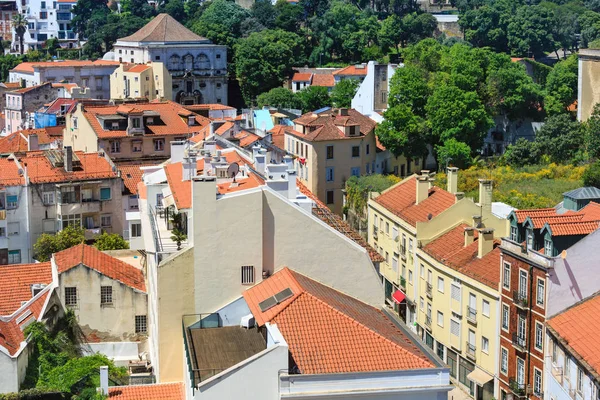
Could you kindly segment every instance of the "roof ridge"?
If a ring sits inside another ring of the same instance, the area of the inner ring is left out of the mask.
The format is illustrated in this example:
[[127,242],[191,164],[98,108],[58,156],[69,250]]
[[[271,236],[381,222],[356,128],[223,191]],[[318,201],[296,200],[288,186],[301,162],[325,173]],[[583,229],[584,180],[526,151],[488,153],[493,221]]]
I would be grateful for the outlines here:
[[[411,352],[407,349],[395,342],[387,338],[374,330],[363,323],[353,318],[341,311],[335,307],[322,300],[308,291],[305,290],[304,294],[309,296],[317,301],[326,307],[332,310],[344,318],[360,326],[381,340],[385,342],[389,343],[398,348],[402,350],[402,352],[406,353],[422,362],[426,362],[423,358]],[[390,322],[388,317],[384,315],[389,324],[394,328],[396,332],[400,332],[404,337],[404,334],[393,324]],[[372,308],[378,313],[383,314],[382,311],[365,303],[363,303]],[[292,304],[296,299],[289,303]],[[355,299],[359,301],[361,300]]]
[[559,312],[548,319],[548,322],[550,322],[555,318],[579,306],[598,297],[600,297],[600,291],[597,291],[589,296],[584,298],[573,304],[572,304]]

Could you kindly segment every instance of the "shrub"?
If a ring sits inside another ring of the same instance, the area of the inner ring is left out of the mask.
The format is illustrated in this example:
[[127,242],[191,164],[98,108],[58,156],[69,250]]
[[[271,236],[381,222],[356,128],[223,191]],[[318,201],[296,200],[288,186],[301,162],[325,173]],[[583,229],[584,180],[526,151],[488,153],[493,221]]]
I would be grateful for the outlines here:
[[585,186],[591,186],[595,187],[600,188],[600,162],[596,162],[588,166],[588,167],[583,174],[583,182]]

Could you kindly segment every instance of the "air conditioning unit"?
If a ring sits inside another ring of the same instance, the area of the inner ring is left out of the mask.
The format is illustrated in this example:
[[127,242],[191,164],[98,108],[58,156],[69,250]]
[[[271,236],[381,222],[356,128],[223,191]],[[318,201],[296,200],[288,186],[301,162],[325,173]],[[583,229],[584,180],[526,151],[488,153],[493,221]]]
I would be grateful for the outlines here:
[[251,328],[255,326],[255,319],[253,315],[251,314],[247,314],[249,315],[244,316],[241,318],[240,327],[243,327],[247,329]]

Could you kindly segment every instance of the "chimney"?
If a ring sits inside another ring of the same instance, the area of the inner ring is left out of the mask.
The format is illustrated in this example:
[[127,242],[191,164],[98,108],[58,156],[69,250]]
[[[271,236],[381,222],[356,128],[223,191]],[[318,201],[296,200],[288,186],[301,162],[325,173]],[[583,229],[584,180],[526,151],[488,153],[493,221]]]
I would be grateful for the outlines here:
[[30,134],[28,137],[28,151],[32,151],[39,150],[39,139],[37,134]]
[[108,396],[108,366],[100,366],[100,394],[106,396]]
[[66,172],[72,172],[73,170],[73,151],[71,146],[64,146],[63,148],[64,168]]
[[286,165],[289,171],[294,169],[293,159],[291,156],[287,155],[285,157],[284,155],[283,161]]
[[416,178],[416,204],[418,204],[428,198],[429,186],[429,179],[430,178],[421,176]]
[[491,251],[493,250],[494,238],[493,231],[495,230],[488,228],[484,229],[478,229],[479,234],[478,241],[478,258],[482,258]]
[[349,115],[348,108],[340,108],[339,111],[339,115],[342,116],[347,116]]
[[292,169],[288,169],[287,171],[288,183],[288,196],[287,196],[289,200],[295,200],[297,196],[297,187],[296,182],[297,178],[296,171]]
[[206,140],[204,143],[204,148],[205,152],[210,152],[208,153],[214,154],[216,151],[216,142],[213,140]]
[[[263,175],[265,174],[266,160],[266,149],[265,149],[260,148],[258,152],[259,153],[254,156],[254,167],[259,174]],[[254,152],[254,147],[253,150]]]
[[471,225],[475,228],[481,228],[482,218],[480,215],[475,215],[471,218],[473,219],[473,225]]
[[461,200],[465,197],[464,192],[459,192],[455,193],[455,195],[456,201],[454,202],[457,202]]
[[474,242],[474,235],[475,229],[471,227],[466,227],[464,231],[464,246],[466,247]]
[[491,213],[492,199],[492,193],[493,181],[488,179],[479,179],[479,204],[482,209],[486,211]]
[[196,174],[196,156],[194,155],[189,155],[183,159],[182,166],[183,170],[182,177],[182,181],[188,181],[192,179]]
[[459,168],[453,167],[448,167],[447,170],[447,191],[452,194],[457,194],[458,169]]
[[171,163],[177,163],[183,161],[184,157],[185,147],[185,141],[172,141],[170,142],[171,150]]

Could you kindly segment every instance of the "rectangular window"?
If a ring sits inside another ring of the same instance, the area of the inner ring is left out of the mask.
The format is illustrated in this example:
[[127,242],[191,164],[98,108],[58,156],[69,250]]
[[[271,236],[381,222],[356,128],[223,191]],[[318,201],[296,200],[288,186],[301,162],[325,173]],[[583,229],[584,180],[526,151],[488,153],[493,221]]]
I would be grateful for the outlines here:
[[8,231],[8,235],[11,236],[19,235],[20,233],[20,226],[19,222],[9,222],[7,225]]
[[390,265],[389,264],[389,252],[386,251],[385,254],[385,260],[386,264]]
[[136,315],[135,318],[135,333],[146,333],[147,331],[147,316],[145,315]]
[[534,368],[534,394],[541,398],[542,395],[542,372],[539,370]]
[[44,192],[42,195],[43,204],[46,205],[53,205],[55,202],[54,192]]
[[254,266],[242,266],[241,269],[241,283],[244,285],[249,285],[254,284],[255,280],[254,275]]
[[420,264],[420,277],[423,278],[425,277],[425,269],[423,264]]
[[412,270],[409,270],[408,273],[408,280],[409,284],[413,285],[412,284],[413,278],[413,274]]
[[437,314],[437,324],[441,327],[445,326],[444,325],[444,317],[442,312],[438,311]]
[[510,229],[510,239],[513,241],[518,241],[518,231],[516,226],[511,226]]
[[164,139],[157,139],[155,140],[154,141],[154,151],[164,151]]
[[352,167],[351,170],[351,176],[354,176],[359,177],[360,175],[360,167]]
[[392,230],[392,239],[396,241],[397,241],[399,236],[398,229],[397,227],[393,227]]
[[482,314],[487,317],[490,317],[490,303],[486,300],[482,300]]
[[100,200],[103,201],[110,200],[111,198],[111,188],[109,187],[107,188],[100,188]]
[[538,278],[537,282],[536,301],[537,305],[541,307],[545,306],[544,305],[545,299],[545,281],[542,279]]
[[510,290],[510,264],[505,262],[504,264],[503,273],[503,288]]
[[553,339],[552,344],[552,362],[555,363],[557,362],[557,346],[555,341]]
[[526,318],[521,315],[518,316],[517,335],[519,339],[525,340],[526,336]]
[[583,371],[581,368],[577,368],[577,383],[576,381],[577,388],[577,392],[582,393],[583,389],[583,380],[584,376],[583,375]]
[[7,205],[7,209],[16,209],[18,206],[18,196],[16,195],[8,195],[10,196],[6,196]]
[[327,204],[333,204],[334,202],[334,191],[332,190],[328,190],[326,193],[326,200]]
[[519,296],[523,299],[527,300],[527,271],[523,270],[519,270]]
[[8,263],[11,264],[20,264],[21,262],[21,250],[9,250],[8,253]]
[[444,361],[444,353],[445,347],[439,342],[437,342],[437,354],[439,358],[443,361]]
[[502,304],[502,327],[504,330],[508,330],[509,328],[509,314],[510,310],[508,305],[504,304]]
[[519,358],[517,358],[517,383],[520,385],[524,385],[525,375],[525,363],[523,359]]
[[132,152],[142,152],[142,141],[141,141],[135,140],[137,141],[132,141]]
[[457,321],[453,319],[451,319],[451,324],[450,328],[451,335],[458,337],[460,336],[460,323]]
[[526,239],[528,249],[533,249],[534,245],[534,239],[533,230],[531,229],[527,229],[527,241]]
[[75,287],[65,287],[65,305],[69,306],[73,306],[77,305],[77,288]]
[[370,145],[368,144],[366,144],[366,154],[369,155],[370,151]]
[[536,322],[535,339],[535,348],[539,350],[539,351],[543,351],[543,325],[538,322]]
[[552,241],[547,239],[546,239],[544,243],[544,253],[545,255],[552,256],[553,254],[553,248]]
[[352,157],[359,157],[360,155],[360,147],[358,146],[353,146],[352,149]]
[[[392,269],[397,275],[398,269],[398,260],[396,258],[392,258]],[[387,258],[387,254],[386,252],[386,256]]]
[[141,237],[141,223],[134,223],[132,224],[131,225],[131,234],[130,232],[131,237]]
[[120,153],[120,141],[111,141],[110,144],[111,153]]
[[489,352],[489,342],[488,338],[484,337],[482,337],[482,352],[486,353],[487,355]]
[[438,277],[437,288],[438,291],[442,293],[444,293],[444,279],[442,277]]
[[334,168],[332,167],[326,167],[326,181],[329,182],[333,182],[334,180]]
[[420,310],[423,311],[424,309],[424,301],[423,297],[420,297]]
[[326,158],[329,159],[333,159],[334,157],[334,146],[332,145],[328,145],[326,149]]
[[508,350],[504,348],[501,348],[501,371],[503,374],[507,374],[508,370]]
[[101,286],[101,305],[108,305],[113,303],[112,288],[112,286]]
[[104,227],[108,227],[112,226],[112,220],[111,215],[102,215],[101,218],[101,226]]

